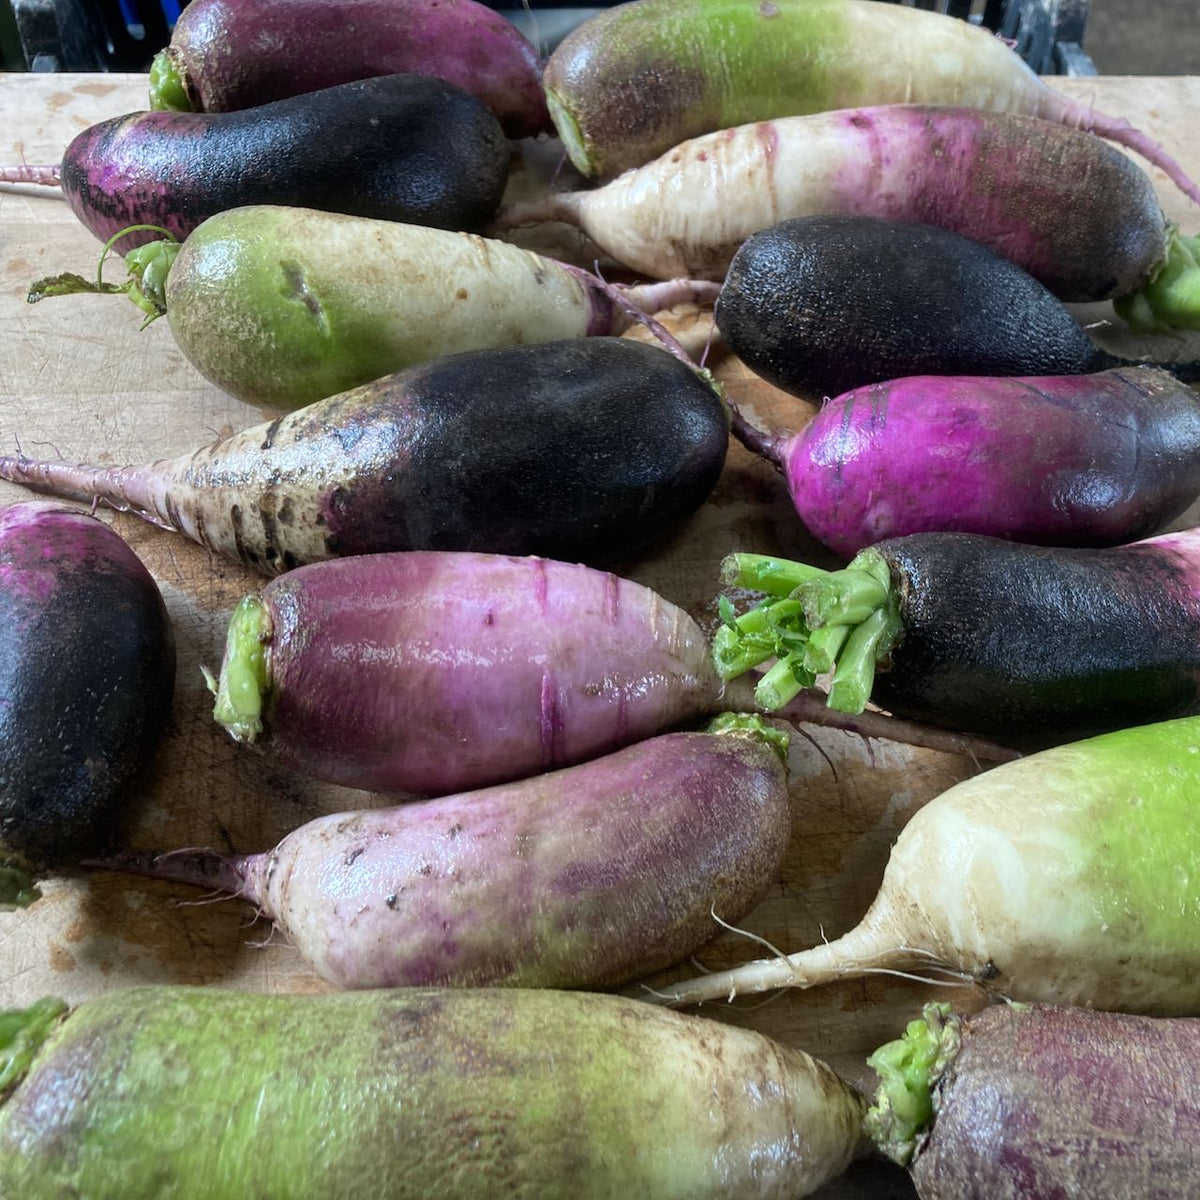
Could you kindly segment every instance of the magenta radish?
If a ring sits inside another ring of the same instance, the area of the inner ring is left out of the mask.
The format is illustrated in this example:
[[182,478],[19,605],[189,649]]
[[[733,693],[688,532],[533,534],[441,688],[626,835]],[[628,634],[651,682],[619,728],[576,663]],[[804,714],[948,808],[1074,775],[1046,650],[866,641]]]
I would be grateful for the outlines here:
[[929,1004],[899,1040],[884,1045],[868,1060],[881,1077],[876,1099],[864,1123],[872,1139],[893,1159],[909,1167],[921,1200],[956,1200],[1079,1195],[1094,1200],[1138,1200],[1193,1195],[1200,1189],[1200,1164],[1195,1139],[1200,1130],[1200,1019],[1158,1019],[1064,1007],[997,1004],[969,1016],[954,1015],[945,1004]]
[[97,499],[135,513],[267,574],[334,557],[400,550],[475,550],[596,561],[634,554],[681,526],[708,494],[720,475],[728,445],[728,413],[719,391],[707,377],[658,348],[626,338],[592,337],[445,356],[318,402],[171,460],[121,467],[80,466],[0,455],[0,478],[75,499]]
[[1048,87],[1000,38],[968,21],[917,8],[869,0],[640,0],[606,9],[576,28],[549,56],[543,78],[552,119],[575,166],[587,176],[606,178],[643,164],[691,137],[752,122],[833,109],[896,102],[964,106],[1027,114],[1097,133],[1138,152],[1165,171],[1190,198],[1200,202],[1200,191],[1163,148],[1119,118],[1107,116]]
[[779,988],[803,987],[894,970],[977,984],[995,996],[1030,1002],[1087,1006],[1152,1015],[1192,1014],[1200,1010],[1200,978],[1194,968],[1200,951],[1200,897],[1194,884],[1200,861],[1200,824],[1195,821],[1195,799],[1200,782],[1200,718],[1192,717],[1117,731],[1006,763],[957,784],[923,806],[902,830],[892,849],[877,896],[856,927],[815,947],[672,984],[653,997],[669,1003],[690,1004]]
[[[893,104],[817,113],[745,125],[696,137],[599,188],[560,192],[502,210],[497,222],[504,228],[542,220],[569,221],[621,263],[653,277],[694,276],[722,280],[738,248],[753,234],[791,218],[842,214],[921,222],[961,234],[1017,264],[1064,301],[1090,301],[1141,295],[1167,264],[1195,254],[1195,238],[1183,238],[1167,224],[1150,180],[1128,156],[1091,134],[1034,117],[949,106]],[[1161,318],[1183,327],[1198,320],[1196,309],[1167,303]]]
[[[631,321],[595,276],[504,242],[467,233],[284,206],[254,205],[224,211],[207,219],[181,243],[170,239],[143,244],[124,256],[130,279],[114,285],[67,274],[37,281],[28,300],[84,292],[125,292],[152,319],[166,312],[177,346],[204,376],[241,400],[281,408],[296,408],[422,362],[458,352],[577,337],[619,334]],[[717,284],[679,280],[618,288],[627,302],[650,313],[677,303],[715,301]]]
[[440,77],[479,97],[492,110],[509,136],[522,137],[551,130],[541,83],[541,62],[529,41],[498,12],[474,0],[335,0],[239,0],[190,0],[174,25],[169,46],[155,57],[150,70],[150,108],[214,112],[246,108],[363,78],[409,72]]
[[0,611],[4,633],[0,656],[0,908],[28,904],[38,897],[34,879],[107,847],[118,834],[121,814],[135,802],[138,783],[150,768],[169,719],[175,672],[174,638],[170,619],[154,579],[117,533],[99,519],[55,503],[27,501],[0,510]]
[[883,539],[924,532],[960,531],[1043,545],[1102,547],[1140,540],[1162,530],[1200,496],[1200,396],[1163,370],[1133,366],[1084,375],[1024,378],[918,376],[857,388],[827,401],[803,429],[762,435],[739,418],[734,431],[782,472],[798,515],[813,535],[845,560]]
[[249,902],[282,931],[291,945],[318,975],[342,989],[447,984],[448,986],[611,987],[679,961],[720,932],[713,913],[730,922],[747,913],[777,879],[790,834],[790,812],[784,763],[788,738],[753,718],[729,716],[702,732],[666,734],[588,762],[506,785],[383,809],[324,816],[295,830],[270,852],[237,856],[209,851],[160,855],[120,853],[94,863],[217,889]]

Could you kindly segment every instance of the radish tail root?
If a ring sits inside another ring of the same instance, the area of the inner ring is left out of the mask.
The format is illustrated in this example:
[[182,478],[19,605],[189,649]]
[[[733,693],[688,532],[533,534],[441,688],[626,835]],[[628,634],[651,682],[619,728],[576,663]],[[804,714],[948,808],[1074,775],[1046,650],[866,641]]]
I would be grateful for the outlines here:
[[126,850],[85,860],[81,865],[90,869],[110,870],[217,891],[227,896],[255,901],[256,897],[247,891],[247,880],[241,857],[207,849],[197,849],[163,853]]
[[30,184],[49,187],[60,187],[60,167],[56,164],[33,165],[27,164],[0,167],[0,184]]

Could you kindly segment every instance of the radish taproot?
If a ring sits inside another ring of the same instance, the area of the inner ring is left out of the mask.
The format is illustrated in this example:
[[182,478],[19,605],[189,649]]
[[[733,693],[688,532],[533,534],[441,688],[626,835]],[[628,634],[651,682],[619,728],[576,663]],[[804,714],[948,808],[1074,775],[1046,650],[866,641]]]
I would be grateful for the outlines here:
[[693,136],[757,121],[853,106],[908,102],[964,106],[1022,113],[1097,133],[1136,151],[1164,171],[1191,198],[1200,203],[1200,191],[1163,148],[1119,118],[1107,116],[1052,89],[998,37],[966,20],[878,0],[638,0],[607,9],[578,26],[552,53],[542,74],[551,116],[573,163],[585,175],[604,178],[643,164]]
[[[497,240],[462,232],[286,206],[256,205],[226,210],[206,219],[181,243],[172,239],[145,243],[125,255],[129,280],[117,285],[66,273],[33,283],[28,300],[85,292],[125,292],[152,319],[166,312],[178,348],[205,377],[241,400],[281,408],[296,408],[404,368],[451,353],[577,337],[620,333],[631,321],[596,278],[585,272]],[[680,280],[619,288],[634,306],[653,312],[683,301],[712,302],[718,289],[711,282]]]
[[[1033,117],[958,107],[896,104],[834,111],[745,125],[694,138],[602,187],[559,192],[504,208],[497,219],[504,228],[548,219],[572,223],[617,260],[652,277],[693,276],[722,280],[736,251],[750,235],[791,218],[841,213],[936,225],[981,243],[1025,269],[1063,301],[1096,301],[1135,294],[1197,243],[1168,226],[1150,180],[1129,157],[1095,136]],[[1162,315],[1176,325],[1200,320],[1196,308],[1168,309]]]
[[0,455],[0,478],[69,498],[103,501],[190,537],[216,552],[269,574],[330,557],[410,549],[461,549],[599,561],[637,552],[677,528],[705,500],[721,471],[728,444],[728,414],[716,385],[660,348],[621,338],[596,337],[457,354],[407,369],[237,433],[176,459],[124,467],[79,466]]
[[[292,570],[241,601],[231,617],[219,679],[210,681],[217,696],[213,716],[238,742],[259,743],[287,766],[327,781],[375,791],[438,795],[521,778],[602,755],[637,741],[705,719],[754,699],[724,688],[714,669],[703,632],[689,614],[643,585],[580,564],[483,554],[420,552],[339,559]],[[929,732],[894,722],[858,725],[857,717],[840,726],[875,736],[921,741]],[[817,701],[781,713],[788,720],[827,720],[832,711]],[[994,759],[997,749],[942,742],[943,749],[974,749]]]
[[847,712],[860,711],[871,698],[888,711],[915,721],[986,735],[1018,749],[1043,747],[1123,727],[1190,715],[1200,708],[1200,527],[1109,548],[1040,547],[968,533],[922,533],[884,540],[858,554],[845,569],[832,571],[757,555],[732,555],[724,565],[724,580],[771,593],[768,604],[727,622],[714,640],[714,655],[723,676],[731,677],[778,656],[756,689],[759,704],[768,709],[832,668],[828,704]]
[[665,734],[589,762],[505,785],[382,809],[327,815],[302,826],[267,853],[235,855],[206,850],[155,855],[124,851],[91,863],[218,890],[247,901],[277,926],[315,974],[341,988],[441,985],[606,988],[679,962],[721,931],[712,914],[733,922],[749,911],[777,879],[789,840],[791,824],[785,765],[787,737],[756,718],[725,715],[704,732]]
[[120,814],[133,800],[135,786],[151,766],[170,714],[175,671],[174,633],[162,596],[147,569],[117,533],[97,518],[54,502],[18,502],[0,511],[0,657],[0,908],[26,905],[38,897],[33,881],[47,872],[106,848],[117,833]]
[[955,1015],[946,1004],[928,1004],[902,1037],[879,1048],[868,1061],[882,1080],[864,1126],[887,1155],[909,1168],[921,1200],[1015,1200],[1019,1197],[1079,1195],[1094,1200],[1143,1200],[1196,1195],[1200,1190],[1200,1156],[1195,1145],[1200,1129],[1200,1019],[1159,1019],[1057,1006],[993,1005],[970,1016]]
[[858,925],[840,937],[799,953],[759,961],[667,986],[656,995],[659,1001],[682,1005],[785,987],[812,987],[831,981],[895,970],[973,981],[993,994],[1022,1001],[1093,1006],[1158,1016],[1200,1012],[1200,896],[1194,884],[1200,869],[1200,824],[1195,819],[1195,799],[1200,783],[1200,718],[1193,717],[1121,730],[1003,764],[951,787],[921,808],[895,841],[877,896]]
[[519,138],[552,130],[541,84],[541,63],[534,47],[515,26],[492,8],[472,0],[286,0],[190,0],[173,27],[169,45],[154,58],[150,68],[150,108],[213,112],[247,108],[362,78],[410,72],[440,77],[479,97],[491,109],[508,135]]
[[[729,346],[751,370],[779,388],[798,395],[824,397],[873,383],[914,375],[1042,376],[1078,374],[1131,363],[1099,349],[1066,306],[1028,273],[977,242],[937,226],[865,216],[834,214],[790,219],[750,236],[735,255],[715,305],[715,322]],[[1196,363],[1163,364],[1186,378],[1200,377]]]
[[615,996],[532,989],[398,989],[319,996],[249,994],[207,988],[159,987],[120,990],[87,1000],[73,1010],[50,998],[0,1017],[0,1194],[34,1200],[75,1192],[111,1200],[218,1200],[255,1196],[304,1196],[308,1200],[378,1200],[382,1197],[517,1195],[702,1200],[750,1194],[781,1200],[810,1193],[846,1168],[857,1149],[865,1100],[824,1065],[755,1032]]
[[958,531],[1002,537],[1031,544],[1100,547],[1135,541],[1162,531],[1200,496],[1200,395],[1168,373],[1148,367],[1130,367],[1082,375],[1043,377],[916,376],[857,388],[825,402],[802,430],[763,433],[737,413],[733,428],[741,441],[781,470],[797,512],[811,534],[845,560],[883,539],[921,532]]
[[[180,239],[215,212],[255,202],[293,205],[453,229],[480,230],[496,212],[507,183],[510,147],[493,115],[478,99],[447,82],[422,75],[395,75],[357,81],[231,113],[135,112],[100,122],[79,133],[66,148],[60,169],[60,186],[75,215],[102,241],[133,225],[158,225]],[[117,245],[122,252],[155,236],[145,231],[129,233]]]

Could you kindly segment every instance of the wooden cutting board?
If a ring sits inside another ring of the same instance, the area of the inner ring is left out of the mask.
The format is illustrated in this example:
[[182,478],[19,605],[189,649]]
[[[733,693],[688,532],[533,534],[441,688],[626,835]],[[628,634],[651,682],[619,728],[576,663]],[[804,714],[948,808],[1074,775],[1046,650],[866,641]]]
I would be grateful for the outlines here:
[[[165,320],[139,332],[139,314],[122,297],[74,296],[29,307],[24,296],[32,279],[65,270],[93,271],[100,245],[74,218],[56,191],[28,187],[0,189],[0,445],[38,455],[114,464],[177,454],[272,415],[227,397],[197,374],[175,348]],[[169,734],[154,777],[142,795],[130,796],[126,843],[143,848],[209,846],[246,851],[265,849],[310,817],[379,802],[369,795],[311,782],[277,766],[264,754],[236,746],[213,721],[200,667],[219,663],[227,615],[238,598],[262,581],[180,538],[118,514],[103,513],[150,567],[167,600],[178,640],[178,679]],[[240,902],[214,901],[178,887],[100,873],[48,883],[43,900],[26,912],[0,915],[0,1008],[23,1005],[48,992],[74,1003],[111,988],[160,981],[267,991],[322,991],[289,947]],[[768,896],[741,925],[787,951],[840,935],[857,921],[875,893],[892,841],[917,807],[978,768],[972,760],[810,727],[792,742],[794,837],[784,870]],[[619,572],[653,587],[713,628],[719,560],[735,549],[785,554],[833,565],[798,525],[778,476],[734,443],[723,476],[710,500],[680,534],[645,557],[619,564]],[[893,1035],[934,994],[974,1007],[983,999],[975,992],[882,977],[703,1009],[707,1015],[748,1025],[819,1054],[862,1079],[864,1053]],[[145,78],[140,76],[0,75],[1,157],[12,163],[56,162],[73,134],[97,120],[145,106]],[[1055,86],[1129,119],[1168,147],[1193,177],[1200,177],[1200,78],[1056,79]],[[709,362],[756,420],[798,428],[814,409],[761,383],[717,347]],[[908,1195],[903,1176],[868,1164],[825,1193],[829,1197]],[[1101,324],[1095,336],[1109,348],[1200,358],[1200,336],[1131,342]],[[549,227],[520,234],[527,244],[587,264],[594,253],[573,230]],[[515,187],[527,193],[545,185],[558,158],[554,146],[526,147]],[[740,935],[725,933],[697,958],[707,968],[722,968],[763,952]],[[1200,230],[1200,212],[1154,171],[1165,211],[1189,234]],[[708,314],[687,308],[674,311],[669,324],[702,347],[710,327]],[[1111,319],[1109,305],[1079,310],[1088,323]],[[0,483],[0,505],[28,497],[20,488]],[[693,971],[688,965],[657,977],[659,983]]]

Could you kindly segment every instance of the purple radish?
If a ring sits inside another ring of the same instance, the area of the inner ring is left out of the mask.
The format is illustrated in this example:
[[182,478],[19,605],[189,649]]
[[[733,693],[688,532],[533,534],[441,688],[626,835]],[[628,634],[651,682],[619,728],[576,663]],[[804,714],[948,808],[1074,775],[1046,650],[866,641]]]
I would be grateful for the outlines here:
[[[79,133],[64,151],[59,182],[72,209],[86,227],[104,241],[133,225],[152,225],[181,239],[208,217],[229,208],[258,203],[304,207],[452,229],[479,230],[492,218],[501,200],[509,169],[509,145],[493,115],[477,98],[442,80],[411,74],[365,79],[231,113],[136,112],[102,121]],[[122,236],[117,246],[121,253],[157,235],[147,229]]]
[[[261,744],[282,762],[308,775],[343,785],[385,792],[442,794],[516,779],[579,762],[754,701],[748,691],[725,690],[710,660],[707,640],[690,615],[642,585],[579,564],[478,554],[412,553],[336,560],[290,571],[241,601],[230,622],[213,715],[237,741]],[[920,741],[928,732],[876,720],[874,725],[842,725],[873,735]],[[788,706],[786,719],[838,721],[814,696],[812,705]],[[985,745],[984,757],[1005,757]]]
[[882,1080],[864,1127],[885,1153],[909,1168],[921,1200],[1014,1200],[1033,1197],[1086,1196],[1090,1200],[1145,1200],[1189,1196],[1200,1193],[1200,1156],[1195,1149],[1200,1130],[1200,1020],[1193,1018],[1156,1019],[1077,1008],[996,1004],[968,1017],[951,1013],[948,1005],[930,1004],[899,1040],[879,1048],[869,1061]]
[[551,131],[541,80],[541,62],[529,41],[499,13],[475,0],[280,0],[190,0],[174,26],[169,46],[155,57],[150,69],[150,108],[214,112],[242,109],[359,79],[408,72],[440,77],[479,97],[492,110],[509,136],[520,137]]
[[778,877],[791,830],[785,763],[787,737],[751,718],[728,716],[705,732],[665,734],[593,761],[516,783],[388,808],[326,816],[301,826],[266,854],[232,855],[207,851],[160,855],[121,854],[93,863],[208,887],[245,899],[278,926],[311,969],[341,989],[422,985],[607,988],[678,962],[721,931],[712,914],[732,922],[750,910]]
[[782,471],[798,515],[813,535],[845,560],[882,539],[929,531],[961,531],[1041,545],[1110,546],[1146,538],[1179,517],[1200,494],[1200,395],[1163,370],[1134,366],[1081,375],[1042,378],[914,377],[858,388],[827,401],[800,432],[762,435],[738,419],[734,431]]
[[45,872],[106,848],[117,833],[121,814],[136,798],[136,783],[150,767],[169,718],[175,671],[173,629],[157,585],[137,556],[111,528],[93,516],[50,502],[25,502],[0,510],[0,743],[0,908],[31,903],[38,895],[33,881]]
[[[1140,294],[1167,264],[1195,253],[1196,238],[1183,238],[1166,222],[1150,180],[1129,157],[1092,134],[1033,117],[959,107],[895,104],[818,113],[741,126],[697,137],[600,188],[561,192],[501,211],[501,228],[542,220],[570,221],[621,263],[657,278],[687,275],[723,280],[736,251],[752,234],[793,218],[840,213],[935,225],[980,243],[1018,265],[1064,301],[1093,301]],[[1200,320],[1200,311],[1168,305],[1161,317],[1179,325]]]
[[903,5],[869,0],[641,0],[608,8],[576,28],[556,49],[545,66],[544,83],[552,118],[574,164],[587,176],[607,178],[643,164],[696,135],[758,121],[846,107],[904,102],[962,106],[1027,114],[1097,133],[1137,152],[1165,171],[1190,198],[1200,203],[1200,191],[1162,147],[1121,119],[1108,116],[1051,88],[998,37],[966,20]]

